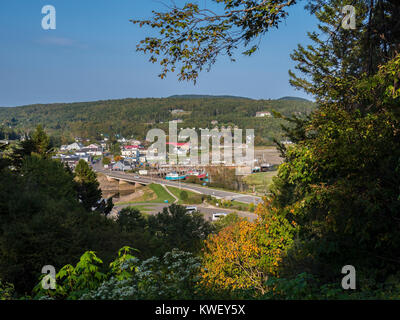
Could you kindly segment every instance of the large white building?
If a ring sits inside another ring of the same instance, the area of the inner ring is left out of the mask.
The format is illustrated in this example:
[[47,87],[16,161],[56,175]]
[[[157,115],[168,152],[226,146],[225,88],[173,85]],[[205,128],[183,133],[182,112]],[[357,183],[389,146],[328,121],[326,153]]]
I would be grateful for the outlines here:
[[64,145],[60,147],[61,151],[65,151],[80,150],[84,147],[83,146],[81,143],[75,142],[69,145]]

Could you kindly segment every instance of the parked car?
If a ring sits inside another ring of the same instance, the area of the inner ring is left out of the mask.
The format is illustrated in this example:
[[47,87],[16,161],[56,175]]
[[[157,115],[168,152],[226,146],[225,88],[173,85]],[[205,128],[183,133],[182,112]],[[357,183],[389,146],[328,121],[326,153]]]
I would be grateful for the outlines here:
[[221,212],[219,213],[214,213],[212,217],[212,221],[216,221],[223,217],[227,216],[227,213],[223,213]]

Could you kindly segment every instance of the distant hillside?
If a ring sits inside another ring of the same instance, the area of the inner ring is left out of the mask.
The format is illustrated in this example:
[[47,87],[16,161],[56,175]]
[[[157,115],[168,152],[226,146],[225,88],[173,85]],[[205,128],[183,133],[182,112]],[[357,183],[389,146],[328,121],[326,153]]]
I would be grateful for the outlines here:
[[167,97],[170,99],[211,99],[215,98],[230,99],[242,99],[253,100],[253,99],[245,97],[236,96],[226,95],[202,95],[191,94],[187,95],[174,95]]
[[311,101],[304,98],[298,97],[289,96],[285,96],[285,97],[280,98],[277,100],[284,100],[299,101],[304,101],[309,102]]
[[[126,137],[132,137],[143,139],[150,128],[160,128],[168,132],[168,121],[180,119],[179,127],[212,128],[216,126],[237,126],[241,129],[255,129],[256,145],[265,145],[272,144],[274,138],[280,139],[282,135],[281,126],[283,120],[270,117],[256,118],[256,112],[275,110],[285,115],[298,114],[296,115],[307,114],[315,108],[315,104],[306,100],[253,100],[247,99],[214,97],[200,98],[164,98],[128,99],[73,103],[41,104],[8,108],[0,108],[0,130],[5,129],[23,133],[31,130],[41,123],[49,133],[60,138],[64,143],[72,141],[74,137],[100,138],[102,133],[113,137],[116,133]],[[184,112],[177,113],[172,110],[183,110]]]

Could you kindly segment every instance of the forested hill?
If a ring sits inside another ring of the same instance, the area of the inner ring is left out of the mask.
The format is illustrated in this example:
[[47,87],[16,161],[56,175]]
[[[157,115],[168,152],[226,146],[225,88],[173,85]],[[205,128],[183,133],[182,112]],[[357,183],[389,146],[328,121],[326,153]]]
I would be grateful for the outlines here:
[[298,101],[302,101],[306,102],[310,100],[304,99],[306,98],[296,97],[290,96],[286,96],[278,99],[279,100],[287,100]]
[[187,99],[202,99],[200,98],[213,99],[219,98],[228,99],[246,99],[253,100],[253,99],[245,97],[236,96],[226,95],[204,95],[190,94],[188,95],[176,95],[170,96],[167,98]]
[[315,106],[311,101],[286,100],[255,100],[233,97],[228,98],[214,97],[189,99],[176,97],[177,98],[154,98],[113,100],[77,103],[41,104],[8,108],[0,108],[0,122],[3,128],[11,128],[16,131],[23,132],[30,131],[38,124],[42,124],[50,134],[61,137],[65,143],[77,136],[93,138],[99,137],[101,133],[110,135],[119,134],[126,137],[144,138],[148,130],[155,127],[166,129],[168,120],[180,119],[184,121],[177,126],[182,127],[209,128],[216,127],[214,121],[218,121],[218,126],[236,125],[242,129],[255,129],[256,144],[271,144],[273,138],[281,138],[281,132],[280,125],[283,120],[272,118],[256,118],[256,112],[274,110],[285,115],[298,114],[307,115]]

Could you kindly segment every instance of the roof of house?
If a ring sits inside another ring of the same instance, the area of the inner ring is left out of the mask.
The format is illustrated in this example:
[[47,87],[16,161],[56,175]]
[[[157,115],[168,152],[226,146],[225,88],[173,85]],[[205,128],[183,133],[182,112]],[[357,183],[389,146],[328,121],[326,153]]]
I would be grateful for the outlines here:
[[120,161],[116,162],[118,163],[113,164],[113,167],[122,168],[130,168],[130,167],[127,163]]

